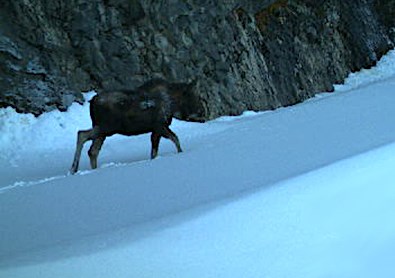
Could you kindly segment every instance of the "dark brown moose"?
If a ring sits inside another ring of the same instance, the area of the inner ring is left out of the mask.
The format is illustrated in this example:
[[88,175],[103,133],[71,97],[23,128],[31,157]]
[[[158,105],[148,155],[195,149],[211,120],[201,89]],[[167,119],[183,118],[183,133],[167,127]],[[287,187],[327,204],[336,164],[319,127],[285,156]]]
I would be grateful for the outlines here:
[[94,96],[90,102],[90,114],[92,122],[92,128],[88,130],[82,130],[78,131],[76,151],[70,173],[73,174],[77,172],[82,149],[85,142],[92,140],[92,144],[88,152],[92,169],[97,168],[97,158],[106,137],[118,134],[129,136],[147,133],[151,133],[151,160],[157,156],[159,144],[161,137],[169,139],[175,144],[178,152],[182,152],[179,140],[177,136],[169,127],[172,121],[173,116],[183,117],[186,118],[188,113],[187,109],[193,102],[193,97],[190,91],[193,85],[182,83],[170,83],[161,79],[154,79],[147,82],[135,90],[120,90],[102,93]]

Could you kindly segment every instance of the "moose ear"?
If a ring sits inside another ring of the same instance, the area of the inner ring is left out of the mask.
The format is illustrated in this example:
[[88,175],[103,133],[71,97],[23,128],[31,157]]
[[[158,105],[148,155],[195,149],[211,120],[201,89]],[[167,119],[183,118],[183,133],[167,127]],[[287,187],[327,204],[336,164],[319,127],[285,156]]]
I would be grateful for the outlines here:
[[196,86],[198,82],[198,79],[196,78],[192,80],[188,85],[189,88],[192,88]]
[[186,84],[186,87],[184,87],[185,92],[190,93],[195,90],[195,89],[198,84],[198,79],[193,79],[191,82]]

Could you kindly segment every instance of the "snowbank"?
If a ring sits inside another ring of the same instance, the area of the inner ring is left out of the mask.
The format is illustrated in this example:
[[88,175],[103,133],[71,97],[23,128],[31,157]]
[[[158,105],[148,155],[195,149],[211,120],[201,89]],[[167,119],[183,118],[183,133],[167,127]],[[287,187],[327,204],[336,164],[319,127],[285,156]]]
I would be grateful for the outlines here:
[[173,126],[185,151],[176,155],[173,145],[165,140],[161,143],[160,158],[149,161],[149,136],[113,137],[105,143],[99,160],[100,168],[96,171],[89,170],[86,157],[82,160],[81,172],[74,176],[66,175],[74,152],[75,136],[78,129],[87,128],[90,124],[87,106],[73,105],[67,113],[53,112],[34,118],[29,115],[18,115],[10,108],[0,110],[0,172],[2,188],[0,192],[0,277],[227,277],[367,277],[392,277],[395,271],[390,259],[395,257],[395,223],[392,219],[395,198],[393,166],[395,162],[395,93],[394,52],[390,52],[374,69],[352,75],[342,88],[337,87],[335,94],[325,94],[295,106],[262,113],[248,113],[239,117],[226,117],[204,124],[175,121]]

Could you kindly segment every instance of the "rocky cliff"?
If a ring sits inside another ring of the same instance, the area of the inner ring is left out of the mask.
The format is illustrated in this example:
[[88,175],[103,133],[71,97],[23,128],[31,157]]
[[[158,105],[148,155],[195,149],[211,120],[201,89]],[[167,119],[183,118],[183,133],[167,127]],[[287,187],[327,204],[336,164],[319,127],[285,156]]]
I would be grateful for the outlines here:
[[94,89],[100,91],[109,88],[134,87],[153,77],[163,77],[175,82],[186,82],[197,81],[194,92],[200,101],[193,119],[201,121],[214,118],[221,115],[236,115],[245,110],[265,110],[293,104],[302,101],[320,91],[331,91],[333,83],[341,82],[349,72],[373,65],[387,51],[393,47],[394,33],[394,0],[364,0],[352,1],[330,0],[229,0],[223,1],[205,0],[14,0],[0,2],[0,107],[12,106],[21,112],[31,112],[37,115],[52,109],[65,110],[74,101],[82,101],[80,92]]

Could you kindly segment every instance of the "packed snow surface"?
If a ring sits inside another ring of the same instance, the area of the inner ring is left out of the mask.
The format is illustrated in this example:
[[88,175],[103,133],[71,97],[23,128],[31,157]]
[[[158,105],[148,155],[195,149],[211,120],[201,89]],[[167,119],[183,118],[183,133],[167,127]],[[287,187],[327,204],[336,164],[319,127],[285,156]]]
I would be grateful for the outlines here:
[[[158,159],[149,160],[150,146],[149,135],[129,137],[114,136],[106,140],[99,158],[99,170],[90,171],[85,151],[79,171],[75,176],[68,175],[74,152],[77,130],[90,128],[88,105],[73,105],[67,113],[51,112],[38,117],[18,114],[12,108],[0,109],[0,278],[93,277],[225,277],[313,277],[359,277],[395,277],[395,217],[395,75],[395,51],[390,51],[374,68],[351,74],[344,85],[336,85],[334,93],[318,94],[315,98],[295,106],[260,113],[248,112],[238,117],[225,117],[203,124],[174,121],[172,128],[179,136],[184,152],[177,154],[171,141],[162,140]],[[86,94],[87,100],[93,96],[92,92]]]

